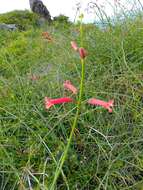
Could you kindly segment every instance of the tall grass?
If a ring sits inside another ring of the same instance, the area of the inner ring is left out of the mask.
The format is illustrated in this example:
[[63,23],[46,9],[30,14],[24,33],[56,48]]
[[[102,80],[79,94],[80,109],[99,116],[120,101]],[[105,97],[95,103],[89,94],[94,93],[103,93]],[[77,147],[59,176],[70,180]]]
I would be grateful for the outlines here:
[[[79,32],[79,25],[67,25],[60,27],[60,25],[53,25],[46,27],[53,39],[53,42],[49,42],[43,39],[41,34],[44,29],[34,28],[28,28],[28,30],[12,32],[0,31],[0,142],[0,189],[5,190],[17,189],[44,190],[50,189],[53,182],[54,189],[74,189],[86,190],[90,189],[103,190],[133,189],[142,190],[143,184],[143,120],[143,103],[142,94],[143,90],[142,73],[143,69],[142,60],[143,56],[142,49],[143,29],[142,14],[138,14],[134,19],[128,17],[122,22],[116,22],[112,27],[112,23],[104,29],[92,24],[83,24],[83,43],[88,52],[88,58],[86,62],[85,78],[83,100],[87,100],[91,97],[107,100],[111,98],[115,99],[115,106],[112,115],[100,107],[92,107],[83,102],[79,113],[78,122],[76,128],[72,132],[72,140],[67,148],[67,141],[71,133],[71,128],[76,112],[76,105],[72,104],[57,105],[46,112],[43,101],[45,96],[56,98],[66,94],[62,87],[63,81],[70,80],[77,86],[79,86],[81,77],[81,65],[79,62],[79,55],[73,52],[70,46],[70,41],[75,40],[80,45]],[[64,154],[67,149],[66,156],[61,165],[61,159]],[[32,80],[32,76],[37,76],[36,80]],[[55,173],[57,167],[59,172]]]

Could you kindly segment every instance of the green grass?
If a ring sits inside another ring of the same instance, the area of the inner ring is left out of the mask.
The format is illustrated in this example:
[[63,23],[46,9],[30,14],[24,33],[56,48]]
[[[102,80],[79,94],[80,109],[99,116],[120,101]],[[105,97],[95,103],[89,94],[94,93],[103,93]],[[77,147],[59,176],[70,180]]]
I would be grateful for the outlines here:
[[[142,42],[143,36],[143,26],[141,15],[134,20],[128,20],[122,25],[117,23],[114,27],[101,30],[97,26],[89,25],[83,25],[84,35],[83,33],[84,45],[88,52],[86,63],[84,95],[77,127],[74,133],[73,140],[69,149],[67,158],[62,169],[62,173],[59,177],[55,189],[64,190],[68,189],[73,190],[142,190],[143,188],[143,46]],[[49,189],[53,181],[55,175],[56,167],[65,149],[68,140],[76,110],[76,105],[72,104],[57,105],[46,112],[44,106],[44,97],[47,96],[53,98],[61,97],[65,95],[62,85],[65,80],[71,80],[79,89],[81,66],[78,55],[70,48],[70,41],[75,40],[80,45],[80,35],[78,32],[79,27],[70,25],[64,27],[56,24],[42,28],[31,27],[23,31],[8,32],[0,30],[0,142],[0,189],[5,190],[24,190],[28,189],[39,190],[45,190]],[[105,100],[114,99],[115,103],[114,110],[112,114],[99,107],[88,106],[86,102],[90,97],[94,97]],[[52,43],[42,39],[41,32],[48,31],[54,39]],[[39,80],[33,81],[29,79],[32,74],[40,77]]]

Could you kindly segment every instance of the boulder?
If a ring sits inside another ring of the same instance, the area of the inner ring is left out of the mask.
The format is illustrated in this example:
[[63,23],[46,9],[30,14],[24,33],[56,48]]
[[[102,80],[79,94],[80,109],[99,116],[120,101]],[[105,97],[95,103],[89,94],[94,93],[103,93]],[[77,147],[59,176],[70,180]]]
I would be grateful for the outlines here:
[[0,23],[0,30],[10,30],[15,31],[17,28],[15,24],[10,24]]
[[50,13],[46,6],[45,6],[41,0],[29,0],[30,4],[30,7],[33,12],[39,15],[39,16],[43,18],[49,22],[51,22],[52,21]]

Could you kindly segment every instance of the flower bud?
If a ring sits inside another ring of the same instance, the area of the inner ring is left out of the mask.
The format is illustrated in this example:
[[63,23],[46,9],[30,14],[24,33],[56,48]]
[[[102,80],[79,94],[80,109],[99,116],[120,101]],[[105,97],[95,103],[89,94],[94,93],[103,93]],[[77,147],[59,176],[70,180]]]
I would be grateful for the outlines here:
[[78,47],[75,41],[71,41],[71,45],[74,50],[77,51],[78,51]]
[[87,56],[87,52],[84,48],[80,47],[82,48],[79,48],[79,52],[81,59],[83,59]]

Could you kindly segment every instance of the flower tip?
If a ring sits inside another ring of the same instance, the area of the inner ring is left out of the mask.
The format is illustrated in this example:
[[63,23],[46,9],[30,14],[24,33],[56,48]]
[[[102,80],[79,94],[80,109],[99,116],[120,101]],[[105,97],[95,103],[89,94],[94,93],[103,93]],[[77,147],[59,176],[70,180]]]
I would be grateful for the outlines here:
[[89,104],[93,104],[94,100],[93,98],[89,99],[88,102]]
[[108,108],[109,113],[112,113],[114,111],[110,108]]
[[108,108],[109,113],[112,113],[113,112],[112,108],[114,105],[114,100],[110,100],[108,103],[107,110]]
[[71,47],[76,51],[78,51],[78,47],[75,41],[71,41]]
[[44,98],[45,108],[48,109],[54,105],[55,104],[51,103],[51,99],[47,97]]
[[114,105],[114,100],[111,100],[108,102],[111,107],[115,106]]

